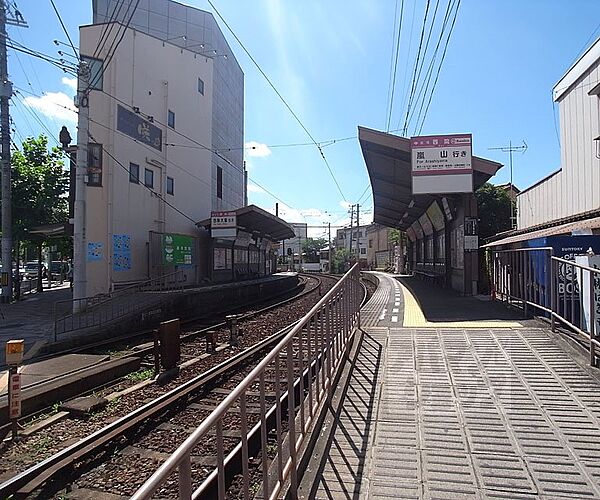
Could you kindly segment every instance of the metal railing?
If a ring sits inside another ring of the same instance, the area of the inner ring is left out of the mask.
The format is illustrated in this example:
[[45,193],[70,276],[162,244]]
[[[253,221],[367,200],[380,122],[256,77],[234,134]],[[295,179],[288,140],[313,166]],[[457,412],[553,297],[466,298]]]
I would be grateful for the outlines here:
[[[321,411],[334,389],[332,382],[341,366],[354,332],[360,323],[361,288],[359,270],[356,264],[285,336],[281,341],[232,391],[135,494],[133,498],[138,500],[150,498],[177,470],[179,498],[187,499],[205,496],[224,499],[231,477],[226,471],[230,470],[234,461],[237,465],[236,473],[241,473],[240,491],[245,499],[251,498],[251,489],[264,498],[275,498],[289,480],[290,496],[295,499],[298,486],[299,453]],[[192,456],[197,445],[212,450],[217,466],[194,491],[192,484],[199,484],[192,474]],[[249,457],[256,456],[260,449],[262,459],[259,468],[252,471]],[[232,442],[231,435],[237,427],[237,438]],[[216,480],[214,496],[208,492]],[[267,404],[267,397],[274,397],[273,405]],[[224,441],[224,428],[227,435]]]
[[600,269],[587,266],[574,261],[554,256],[552,247],[540,247],[509,250],[491,250],[492,297],[521,306],[527,316],[530,307],[536,309],[550,319],[553,332],[557,321],[573,331],[589,345],[590,363],[596,365],[596,348],[600,348],[599,338],[600,334]]
[[152,305],[140,297],[139,293],[150,292],[179,291],[185,287],[186,281],[182,269],[174,272],[125,287],[106,294],[100,294],[95,296],[59,301],[54,304],[54,328],[55,338],[60,334],[72,331],[103,325]]

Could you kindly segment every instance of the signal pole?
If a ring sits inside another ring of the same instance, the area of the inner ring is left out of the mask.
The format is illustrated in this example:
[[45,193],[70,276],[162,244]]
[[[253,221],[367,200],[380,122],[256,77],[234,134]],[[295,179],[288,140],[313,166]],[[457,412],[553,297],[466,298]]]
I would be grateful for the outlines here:
[[0,297],[0,303],[10,303],[12,296],[12,217],[11,184],[10,132],[9,113],[9,100],[12,94],[12,85],[8,77],[8,69],[6,41],[8,37],[6,26],[8,24],[20,27],[28,27],[20,12],[15,9],[15,17],[8,18],[5,0],[0,0],[0,118],[2,157],[1,177],[2,211],[2,227],[1,256],[2,264],[0,280],[2,293]]
[[[529,148],[524,140],[522,146],[512,146],[512,141],[509,140],[509,145],[507,146],[496,147],[488,148],[488,150],[498,150],[509,153],[510,182],[510,187],[511,193],[514,192],[513,187],[513,157],[512,153],[515,151],[521,151],[523,154]],[[511,196],[511,229],[516,229],[516,221],[515,210],[516,200],[512,200]]]

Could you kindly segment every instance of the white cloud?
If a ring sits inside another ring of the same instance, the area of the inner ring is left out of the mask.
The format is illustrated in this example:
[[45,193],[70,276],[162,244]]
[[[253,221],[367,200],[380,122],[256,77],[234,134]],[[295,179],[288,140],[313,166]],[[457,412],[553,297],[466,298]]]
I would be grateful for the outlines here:
[[263,193],[265,192],[264,189],[253,183],[249,182],[247,187],[248,191],[248,192],[257,193]]
[[271,151],[267,145],[263,143],[261,143],[254,141],[250,141],[245,143],[246,155],[250,157],[265,157],[271,155]]
[[322,218],[327,216],[320,210],[315,208],[308,208],[310,209],[301,210],[300,213],[303,217]]
[[27,106],[35,109],[47,117],[59,121],[65,121],[73,123],[77,123],[77,112],[71,97],[62,92],[46,92],[40,97],[28,96],[23,99],[23,103]]
[[77,91],[77,78],[74,78],[62,77],[62,81],[61,79],[62,84],[66,86],[74,93]]
[[340,206],[344,209],[349,209],[352,205],[351,203],[345,200],[341,200],[339,203]]

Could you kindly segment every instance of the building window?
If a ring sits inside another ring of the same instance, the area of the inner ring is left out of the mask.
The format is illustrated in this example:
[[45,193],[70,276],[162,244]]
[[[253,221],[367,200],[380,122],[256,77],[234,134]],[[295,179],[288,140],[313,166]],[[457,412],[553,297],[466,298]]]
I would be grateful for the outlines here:
[[360,254],[366,254],[367,252],[366,248],[360,248]]
[[130,163],[129,174],[129,181],[132,183],[138,184],[139,182],[139,166],[138,164]]
[[102,144],[88,143],[88,165],[87,170],[88,176],[87,185],[91,186],[102,187]]
[[172,177],[168,177],[167,175],[167,181],[166,188],[167,194],[172,195],[174,195],[174,180]]
[[102,60],[81,55],[81,61],[87,63],[89,70],[89,88],[96,90],[103,90],[103,62]]
[[154,181],[153,183],[154,174],[153,170],[146,168],[145,171],[145,186],[150,188],[154,188],[153,187]]
[[174,129],[175,127],[175,114],[173,111],[169,110],[168,111],[168,125],[169,127]]
[[369,239],[369,248],[373,248],[373,240],[371,239]]
[[198,78],[198,92],[203,95],[204,95],[204,81],[200,78]]
[[224,198],[223,197],[223,171],[221,167],[217,166],[217,184],[216,188],[217,192],[217,197],[220,199]]

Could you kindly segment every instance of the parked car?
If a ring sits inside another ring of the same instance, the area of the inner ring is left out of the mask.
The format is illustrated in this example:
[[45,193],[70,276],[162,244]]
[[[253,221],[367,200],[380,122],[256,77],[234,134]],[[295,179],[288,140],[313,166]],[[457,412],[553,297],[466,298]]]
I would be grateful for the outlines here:
[[[38,275],[38,262],[33,261],[25,263],[25,277],[28,279],[36,279]],[[42,264],[42,278],[46,278],[47,274],[47,268]]]

